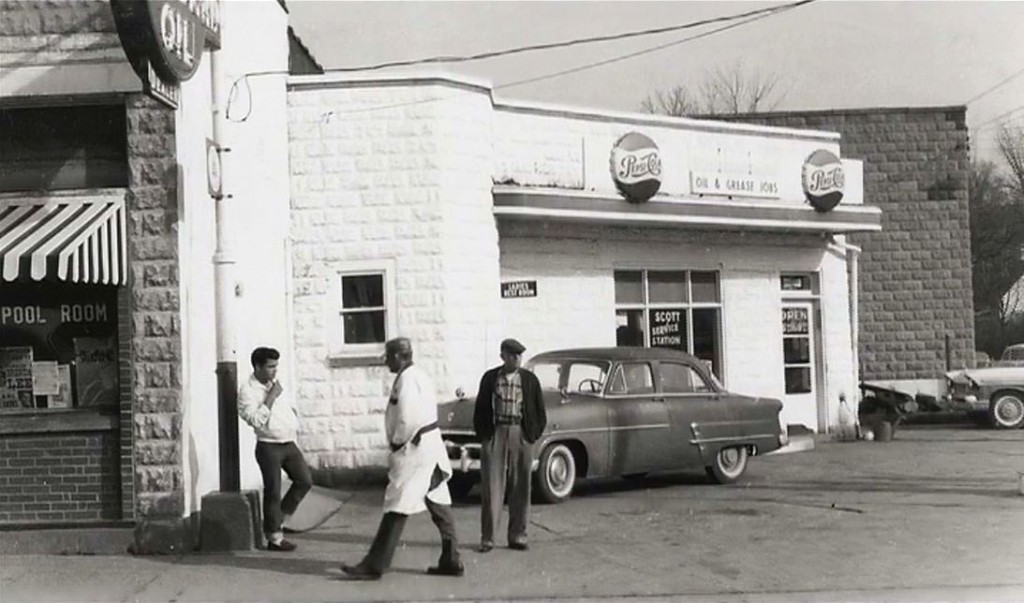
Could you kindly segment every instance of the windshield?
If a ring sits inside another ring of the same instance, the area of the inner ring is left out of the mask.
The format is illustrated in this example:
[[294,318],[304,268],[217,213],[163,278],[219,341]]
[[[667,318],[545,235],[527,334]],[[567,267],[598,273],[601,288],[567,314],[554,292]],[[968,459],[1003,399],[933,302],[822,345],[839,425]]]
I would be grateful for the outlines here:
[[604,361],[558,360],[536,362],[528,367],[539,379],[542,389],[558,391],[564,388],[570,393],[576,393],[592,395],[600,394],[603,390],[607,378],[609,363]]

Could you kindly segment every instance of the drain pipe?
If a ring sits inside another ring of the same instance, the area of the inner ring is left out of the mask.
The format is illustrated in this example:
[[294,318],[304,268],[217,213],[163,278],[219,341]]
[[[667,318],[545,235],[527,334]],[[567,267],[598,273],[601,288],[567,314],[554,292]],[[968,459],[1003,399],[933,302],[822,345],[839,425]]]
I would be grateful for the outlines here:
[[[860,247],[839,240],[833,235],[829,235],[829,243],[846,254],[849,277],[849,308],[851,328],[852,370],[854,392],[859,391],[860,378],[859,363],[859,257],[862,252]],[[853,399],[858,402],[851,410],[859,423],[859,414],[857,408],[859,404],[859,395],[854,395]]]
[[[235,257],[229,200],[232,196],[227,192],[226,179],[222,161],[222,182],[226,184],[222,193],[215,201],[216,237],[216,249],[213,257],[215,284],[216,358],[219,449],[220,492],[240,492],[239,442],[237,408],[237,367],[236,354],[237,340],[235,324],[236,316],[234,299],[236,295]],[[212,129],[213,141],[226,153],[230,151],[224,140],[224,128],[226,104],[224,63],[220,50],[212,50],[210,54],[211,63]]]

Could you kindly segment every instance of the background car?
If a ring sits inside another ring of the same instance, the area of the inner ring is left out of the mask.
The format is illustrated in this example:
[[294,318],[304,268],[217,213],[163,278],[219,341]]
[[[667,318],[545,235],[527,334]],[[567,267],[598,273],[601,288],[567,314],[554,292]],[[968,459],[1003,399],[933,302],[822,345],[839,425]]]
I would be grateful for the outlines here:
[[1024,366],[1003,366],[953,371],[946,373],[948,397],[953,408],[984,415],[990,424],[997,428],[1006,429],[1015,429],[1024,426]]
[[[726,392],[700,359],[678,351],[658,348],[619,347],[558,350],[539,354],[525,364],[540,380],[548,417],[547,428],[535,445],[534,488],[540,500],[556,503],[568,499],[579,479],[614,476],[635,477],[651,472],[704,465],[709,476],[718,483],[732,483],[745,472],[749,456],[771,452],[786,444],[788,437],[778,418],[783,403],[776,399],[745,396]],[[456,474],[449,484],[455,497],[464,497],[479,478],[480,446],[473,431],[474,395],[440,405],[439,423]]]

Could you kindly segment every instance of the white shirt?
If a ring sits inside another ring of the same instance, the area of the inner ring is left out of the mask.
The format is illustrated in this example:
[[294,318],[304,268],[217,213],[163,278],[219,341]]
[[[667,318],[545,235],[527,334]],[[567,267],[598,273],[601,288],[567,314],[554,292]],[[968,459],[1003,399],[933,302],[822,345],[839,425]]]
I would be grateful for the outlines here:
[[258,442],[283,443],[292,442],[297,439],[298,417],[289,393],[285,388],[269,408],[264,402],[274,382],[261,383],[253,373],[239,388],[238,397],[238,415],[255,430]]

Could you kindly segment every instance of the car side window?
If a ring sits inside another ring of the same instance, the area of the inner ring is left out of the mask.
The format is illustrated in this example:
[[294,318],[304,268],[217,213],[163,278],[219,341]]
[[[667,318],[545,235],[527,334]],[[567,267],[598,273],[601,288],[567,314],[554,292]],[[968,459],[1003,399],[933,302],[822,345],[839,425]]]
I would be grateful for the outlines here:
[[679,363],[670,363],[662,362],[659,366],[659,376],[662,393],[709,393],[713,390],[700,373],[688,365]]
[[567,371],[566,386],[569,391],[586,394],[600,394],[603,388],[607,370],[606,366],[591,363],[577,362],[562,369]]
[[609,393],[618,395],[641,394],[654,393],[653,376],[650,365],[646,363],[630,362],[621,364],[616,370],[609,385]]

